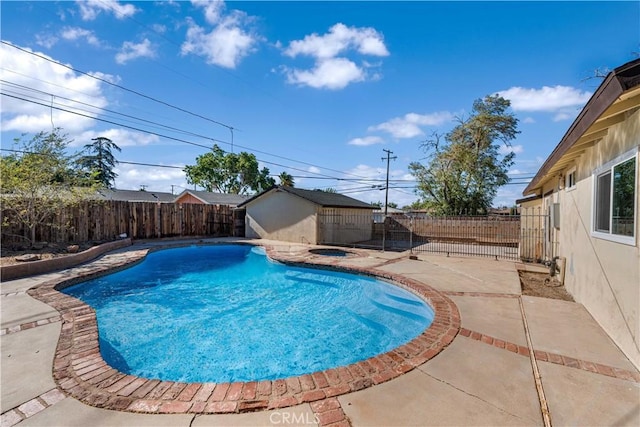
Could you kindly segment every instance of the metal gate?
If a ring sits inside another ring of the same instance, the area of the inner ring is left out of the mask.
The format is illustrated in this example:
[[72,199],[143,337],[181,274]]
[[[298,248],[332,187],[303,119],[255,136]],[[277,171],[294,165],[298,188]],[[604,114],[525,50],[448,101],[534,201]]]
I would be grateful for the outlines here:
[[400,249],[409,250],[414,253],[427,252],[445,253],[451,255],[480,256],[515,260],[519,259],[520,223],[520,217],[516,215],[491,215],[487,216],[453,216],[388,218],[385,222],[384,247],[396,250]]
[[[358,221],[350,221],[351,225],[371,230],[371,239],[349,242],[331,237],[322,243],[344,246],[349,246],[394,251],[409,251],[413,253],[425,253],[430,252],[454,255],[487,257],[502,259],[542,262],[550,260],[557,252],[557,231],[551,223],[549,213],[539,208],[522,211],[519,215],[449,216],[428,216],[424,214],[412,214],[390,215],[383,221],[376,222],[369,217],[359,217]],[[338,226],[338,221],[332,222],[336,228],[331,233],[332,221],[324,220],[325,236],[345,235],[343,226]]]

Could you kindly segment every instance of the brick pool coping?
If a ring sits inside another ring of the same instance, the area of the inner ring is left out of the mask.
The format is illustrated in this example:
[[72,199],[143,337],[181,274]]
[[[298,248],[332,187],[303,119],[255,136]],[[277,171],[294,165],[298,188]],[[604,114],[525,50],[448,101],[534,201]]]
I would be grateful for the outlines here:
[[414,280],[398,275],[370,268],[338,266],[336,260],[325,260],[312,257],[280,253],[274,247],[265,245],[266,252],[271,259],[287,264],[344,271],[372,276],[387,280],[420,296],[434,309],[434,319],[429,328],[408,343],[390,351],[353,364],[285,379],[226,383],[188,383],[147,379],[122,373],[111,367],[102,359],[99,348],[97,323],[94,309],[82,301],[58,291],[73,284],[129,267],[143,260],[149,250],[131,251],[126,258],[115,261],[108,266],[98,265],[70,279],[57,279],[43,283],[28,290],[28,294],[58,310],[63,321],[53,363],[53,379],[64,393],[94,407],[131,412],[156,414],[165,413],[214,414],[248,412],[289,407],[304,403],[310,403],[320,408],[320,401],[328,402],[337,396],[364,389],[393,379],[412,370],[436,356],[453,341],[460,329],[460,315],[453,301],[443,294]]

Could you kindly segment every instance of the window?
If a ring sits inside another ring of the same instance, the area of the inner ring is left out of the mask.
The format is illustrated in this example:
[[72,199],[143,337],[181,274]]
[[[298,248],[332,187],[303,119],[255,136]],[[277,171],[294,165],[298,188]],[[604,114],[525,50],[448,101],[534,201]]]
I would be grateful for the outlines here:
[[566,175],[565,182],[565,186],[567,190],[571,190],[575,189],[576,183],[576,168],[574,167],[570,169]]
[[628,153],[619,160],[606,165],[595,174],[594,199],[594,236],[630,244],[635,244],[636,201],[637,197],[636,179],[637,161],[636,149],[632,153]]

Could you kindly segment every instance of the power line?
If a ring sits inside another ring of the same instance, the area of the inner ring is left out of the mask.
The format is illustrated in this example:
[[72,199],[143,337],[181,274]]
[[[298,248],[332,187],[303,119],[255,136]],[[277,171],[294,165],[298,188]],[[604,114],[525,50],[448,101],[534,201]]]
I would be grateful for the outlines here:
[[[51,106],[38,102],[2,92],[0,92],[1,95],[33,103],[39,105],[73,114],[92,119],[112,124],[141,132],[152,134],[163,138],[203,148],[210,150],[210,147],[190,141],[158,133],[145,130],[131,126],[96,117],[92,117],[78,112],[69,110],[59,107]],[[260,159],[256,159],[264,163],[307,173],[311,173],[326,177],[335,178],[328,175],[317,172],[313,172]]]
[[[225,144],[231,146],[232,153],[234,146],[248,151],[273,157],[288,161],[322,169],[329,171],[352,176],[365,180],[369,178],[338,170],[295,159],[236,144],[214,138],[173,127],[137,117],[117,112],[100,107],[74,100],[51,93],[46,92],[35,89],[27,88],[31,90],[52,96],[54,96],[104,111],[110,112],[144,122],[155,125],[181,133],[199,137],[205,139],[215,142]],[[273,164],[279,166],[309,173],[319,173],[302,170],[286,166],[271,162]],[[91,118],[126,127],[128,126],[100,119],[91,116]],[[28,102],[33,102],[40,105],[51,107],[50,105],[46,105],[22,98],[15,97]],[[8,82],[10,84],[24,88],[24,85]],[[233,139],[233,130],[239,130],[230,126],[231,136]],[[147,131],[130,127],[131,128],[143,132],[154,133]],[[71,113],[75,113],[71,111],[62,110]],[[270,163],[264,160],[260,160],[266,163]]]
[[[80,101],[47,92],[4,80],[0,79],[0,82],[23,89],[43,94],[65,100],[92,108],[132,119],[136,121],[147,123],[162,128],[175,131],[176,132],[184,134],[203,138],[215,142],[225,143],[227,142],[203,135],[181,129],[138,117],[97,106]],[[74,108],[79,111],[90,112],[76,107],[73,107]],[[58,103],[59,105],[72,108],[72,106]],[[13,93],[16,94],[27,96],[26,94],[15,92]]]
[[32,55],[81,74],[110,85],[150,100],[168,107],[222,126],[228,129],[232,127],[231,126],[190,111],[153,97],[117,84],[105,79],[64,64],[34,52],[25,49],[8,42],[1,40],[1,43],[14,48],[28,54]]

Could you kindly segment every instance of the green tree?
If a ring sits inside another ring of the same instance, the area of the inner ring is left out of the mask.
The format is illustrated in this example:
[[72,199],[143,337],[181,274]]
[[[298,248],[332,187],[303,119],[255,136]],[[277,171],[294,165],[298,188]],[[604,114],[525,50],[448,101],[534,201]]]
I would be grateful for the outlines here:
[[210,191],[229,194],[247,194],[251,191],[259,192],[275,185],[275,180],[269,176],[269,169],[265,167],[259,170],[259,164],[254,154],[243,152],[238,154],[225,152],[218,145],[214,145],[211,151],[197,157],[195,165],[189,165],[184,168],[188,183],[203,187],[206,191]]
[[59,127],[49,133],[41,132],[28,141],[23,141],[24,136],[15,140],[19,147],[18,153],[0,158],[0,192],[4,214],[2,220],[3,227],[21,225],[24,230],[23,237],[33,245],[36,237],[36,227],[42,225],[58,227],[63,225],[54,223],[55,214],[68,205],[76,202],[93,189],[80,187],[84,184],[78,176],[72,172],[72,158],[64,153],[69,143],[67,136],[60,133]]
[[104,188],[113,188],[117,175],[113,170],[117,162],[113,154],[114,150],[121,152],[120,148],[108,138],[104,137],[92,138],[93,143],[85,145],[83,151],[77,161],[78,166],[83,170],[90,179],[97,183],[98,186]]
[[503,156],[500,151],[502,145],[511,146],[511,142],[519,132],[517,128],[518,121],[509,109],[511,102],[499,96],[488,96],[474,102],[471,114],[466,120],[460,119],[458,125],[445,135],[434,134],[432,138],[422,143],[422,147],[428,155],[428,164],[424,165],[417,162],[410,163],[409,169],[418,181],[417,194],[422,198],[421,203],[428,209],[437,214],[457,215],[486,213],[496,195],[498,187],[509,183],[508,169],[514,162],[515,155],[512,151]]
[[278,177],[280,181],[280,185],[284,186],[293,187],[294,187],[294,180],[293,176],[288,173],[284,171],[278,175]]

